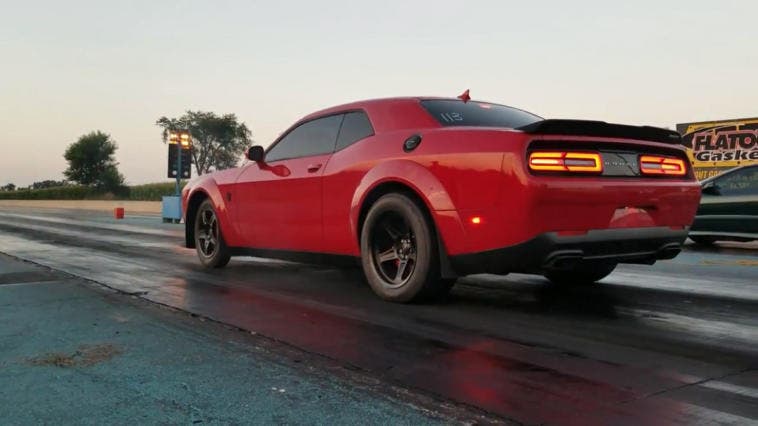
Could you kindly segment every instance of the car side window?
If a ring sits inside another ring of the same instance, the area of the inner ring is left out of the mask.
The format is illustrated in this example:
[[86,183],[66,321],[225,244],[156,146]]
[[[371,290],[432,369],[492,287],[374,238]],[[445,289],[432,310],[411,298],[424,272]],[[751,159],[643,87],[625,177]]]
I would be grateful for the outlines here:
[[361,111],[346,113],[339,134],[336,146],[336,150],[338,151],[356,142],[374,134],[373,128],[366,114]]
[[338,114],[309,121],[302,124],[292,130],[287,134],[267,152],[265,158],[267,162],[326,154],[333,152],[335,147],[337,137],[344,115]]
[[758,167],[749,167],[729,174],[721,178],[717,178],[715,182],[719,189],[720,194],[724,196],[749,195],[753,195],[758,194]]

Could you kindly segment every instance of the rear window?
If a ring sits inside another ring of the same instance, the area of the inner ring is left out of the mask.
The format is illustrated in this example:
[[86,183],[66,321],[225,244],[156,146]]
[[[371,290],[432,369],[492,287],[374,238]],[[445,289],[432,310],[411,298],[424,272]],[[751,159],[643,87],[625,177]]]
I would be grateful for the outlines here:
[[359,111],[355,112],[351,112],[346,114],[344,119],[338,136],[336,148],[337,151],[342,149],[352,144],[369,136],[373,135],[374,131],[368,118],[365,113]]
[[442,126],[470,126],[515,128],[527,125],[542,120],[542,118],[522,110],[502,105],[470,101],[465,103],[459,100],[425,100],[420,103]]

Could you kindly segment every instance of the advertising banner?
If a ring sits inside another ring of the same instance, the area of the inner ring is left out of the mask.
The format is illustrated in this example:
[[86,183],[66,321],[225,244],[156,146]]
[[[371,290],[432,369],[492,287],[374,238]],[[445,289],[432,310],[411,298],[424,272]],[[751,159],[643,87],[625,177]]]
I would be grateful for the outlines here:
[[688,149],[693,164],[696,177],[701,180],[737,166],[752,164],[758,164],[758,118],[748,118],[716,121],[687,123],[677,124],[677,130],[682,136],[683,143]]

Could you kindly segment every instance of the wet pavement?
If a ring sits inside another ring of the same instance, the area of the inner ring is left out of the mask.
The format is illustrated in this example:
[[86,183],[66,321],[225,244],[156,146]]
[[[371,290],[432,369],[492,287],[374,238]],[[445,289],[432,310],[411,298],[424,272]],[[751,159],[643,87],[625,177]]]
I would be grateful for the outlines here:
[[327,363],[312,360],[306,354],[245,332],[110,290],[90,282],[0,255],[0,368],[0,416],[3,425],[28,424],[348,424],[403,424],[408,425],[449,423],[455,419],[378,392],[376,386]]
[[484,275],[461,279],[446,302],[427,305],[394,305],[376,299],[358,271],[249,258],[234,259],[224,270],[206,271],[199,266],[193,250],[182,248],[183,226],[160,223],[158,217],[131,217],[119,222],[104,214],[61,210],[28,211],[3,207],[0,211],[0,251],[98,282],[119,291],[238,327],[323,357],[387,383],[429,397],[450,401],[525,424],[758,424],[758,248],[753,244],[729,244],[716,248],[689,247],[678,258],[651,266],[624,265],[598,285],[572,289],[555,288],[539,277],[515,274],[504,277]]

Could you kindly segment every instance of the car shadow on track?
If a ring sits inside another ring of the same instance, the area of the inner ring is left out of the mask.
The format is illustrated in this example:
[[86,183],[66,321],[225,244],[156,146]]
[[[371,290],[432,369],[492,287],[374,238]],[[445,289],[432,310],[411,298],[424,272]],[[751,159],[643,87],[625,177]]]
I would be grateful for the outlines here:
[[544,314],[555,316],[617,318],[618,313],[616,308],[621,301],[613,293],[612,289],[603,288],[601,284],[571,287],[555,285],[539,277],[530,277],[526,279],[513,280],[503,277],[495,284],[490,281],[485,286],[474,277],[468,277],[463,279],[454,287],[448,300],[448,304],[469,305],[523,312]]
[[335,268],[313,265],[263,260],[246,260],[233,263],[227,268],[210,273],[198,267],[191,288],[197,288],[205,283],[224,286],[232,286],[242,290],[264,291],[270,294],[350,308],[391,311],[403,311],[421,308],[425,310],[445,310],[457,307],[482,314],[505,311],[556,316],[614,318],[618,316],[616,308],[620,301],[614,294],[614,288],[606,288],[601,284],[573,287],[553,285],[543,278],[534,276],[470,276],[459,279],[449,295],[443,299],[403,306],[382,301],[370,289],[360,268]]

